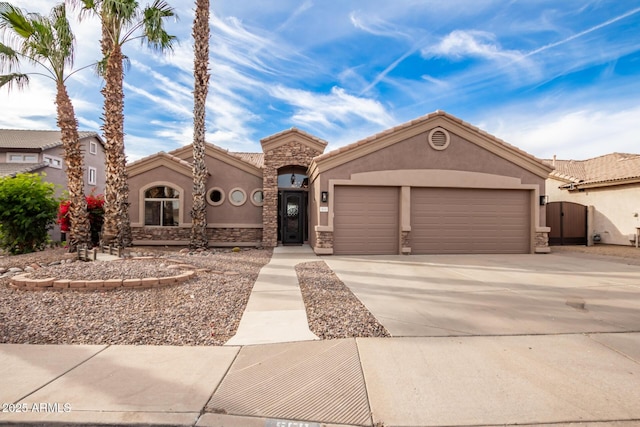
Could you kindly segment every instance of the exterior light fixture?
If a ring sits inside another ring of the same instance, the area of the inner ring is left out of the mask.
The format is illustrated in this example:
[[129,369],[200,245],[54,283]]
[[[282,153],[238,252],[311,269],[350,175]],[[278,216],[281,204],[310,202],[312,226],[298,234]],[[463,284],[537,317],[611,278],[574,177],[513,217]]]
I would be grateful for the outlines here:
[[547,195],[543,195],[539,196],[539,202],[540,206],[545,206],[549,201],[549,196]]
[[296,181],[296,178],[295,173],[292,173],[291,176],[291,185],[294,186]]
[[323,203],[327,203],[328,201],[328,192],[326,191],[322,191],[321,194],[321,202]]

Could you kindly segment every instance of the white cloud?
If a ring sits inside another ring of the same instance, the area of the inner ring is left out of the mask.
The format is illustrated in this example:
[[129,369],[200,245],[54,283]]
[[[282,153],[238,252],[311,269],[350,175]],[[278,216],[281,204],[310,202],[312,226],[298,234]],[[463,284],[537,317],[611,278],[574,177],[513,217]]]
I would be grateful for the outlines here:
[[333,87],[329,94],[320,94],[298,89],[293,89],[280,85],[270,90],[272,96],[287,102],[297,108],[292,118],[294,122],[317,128],[331,129],[357,119],[383,126],[390,126],[394,120],[381,103],[373,99],[354,96],[347,93],[343,88]]
[[511,114],[497,114],[498,118],[487,118],[487,122],[478,126],[539,158],[550,158],[555,154],[561,159],[570,159],[581,160],[615,152],[624,152],[637,153],[640,141],[640,124],[637,119],[640,115],[640,107],[633,107],[625,109],[600,109],[596,107],[585,107],[587,108],[550,111],[545,114],[528,115],[521,111]]
[[313,7],[314,3],[310,0],[305,0],[276,30],[276,32],[279,32],[286,28],[290,25],[301,15]]
[[395,38],[412,40],[412,37],[407,33],[399,29],[390,23],[376,16],[365,16],[365,14],[352,11],[349,15],[350,23],[356,28],[370,34],[383,37]]
[[504,50],[497,41],[497,37],[493,34],[485,31],[471,30],[455,30],[450,33],[441,40],[438,44],[423,49],[422,52],[424,57],[449,57],[458,59],[466,57],[474,57],[496,61],[513,61],[521,59],[523,56],[521,52],[513,50]]

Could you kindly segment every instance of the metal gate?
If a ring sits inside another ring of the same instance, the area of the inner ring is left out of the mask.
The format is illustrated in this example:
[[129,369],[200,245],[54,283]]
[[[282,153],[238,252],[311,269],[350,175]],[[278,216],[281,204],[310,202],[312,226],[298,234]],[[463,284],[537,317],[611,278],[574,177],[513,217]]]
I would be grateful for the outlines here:
[[549,245],[587,245],[587,206],[570,202],[551,202],[546,205],[546,220],[547,226],[551,228],[549,235]]

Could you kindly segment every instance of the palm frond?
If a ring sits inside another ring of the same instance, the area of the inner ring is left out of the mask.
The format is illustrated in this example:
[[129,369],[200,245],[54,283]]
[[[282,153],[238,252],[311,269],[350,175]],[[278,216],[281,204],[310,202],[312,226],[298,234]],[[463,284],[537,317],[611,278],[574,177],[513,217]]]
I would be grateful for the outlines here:
[[63,63],[70,67],[73,67],[74,57],[74,53],[75,37],[71,29],[67,16],[65,3],[60,3],[52,9],[50,19],[57,38],[57,49],[62,57],[61,59]]
[[10,91],[15,84],[18,88],[18,89],[22,89],[27,86],[29,82],[29,78],[27,74],[17,73],[11,73],[4,75],[0,75],[0,88],[6,86]]
[[19,64],[19,54],[15,50],[8,46],[0,42],[0,72],[4,72],[5,70],[10,73],[15,66],[16,68]]
[[176,37],[167,33],[165,29],[164,24],[167,18],[178,18],[173,8],[164,0],[155,0],[152,5],[145,8],[143,12],[143,23],[145,38],[149,46],[158,50],[172,49],[175,41]]

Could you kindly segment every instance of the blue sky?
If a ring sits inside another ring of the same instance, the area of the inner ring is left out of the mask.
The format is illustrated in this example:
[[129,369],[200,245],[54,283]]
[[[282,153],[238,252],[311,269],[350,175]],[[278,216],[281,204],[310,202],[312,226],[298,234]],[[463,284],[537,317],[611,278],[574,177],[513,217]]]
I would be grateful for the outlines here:
[[[255,0],[212,0],[210,59],[211,77],[207,111],[207,141],[234,151],[260,151],[259,139],[295,126],[328,141],[331,150],[434,111],[444,110],[540,158],[582,159],[614,152],[640,153],[640,0],[510,0],[348,0],[278,0],[267,3]],[[167,27],[180,40],[171,54],[160,55],[133,41],[124,47],[131,62],[125,78],[125,143],[129,161],[163,150],[169,151],[192,142],[192,27],[194,2],[170,0],[180,19]],[[28,91],[0,91],[0,128],[55,129],[54,87],[49,80],[33,77]],[[89,69],[72,76],[68,84],[82,130],[99,130],[102,105],[101,80]],[[77,38],[76,69],[99,58],[99,24],[93,18],[73,23]],[[15,0],[12,4],[46,14],[56,2],[41,0]]]

